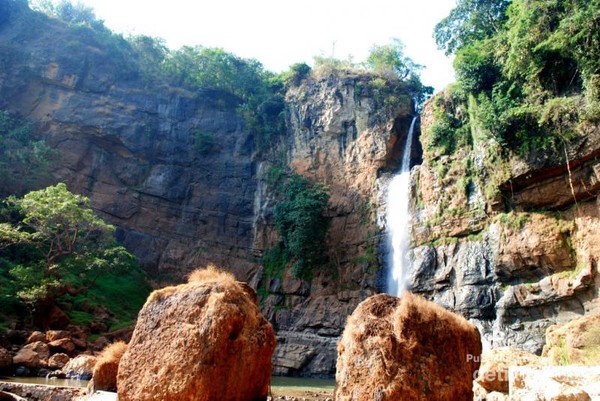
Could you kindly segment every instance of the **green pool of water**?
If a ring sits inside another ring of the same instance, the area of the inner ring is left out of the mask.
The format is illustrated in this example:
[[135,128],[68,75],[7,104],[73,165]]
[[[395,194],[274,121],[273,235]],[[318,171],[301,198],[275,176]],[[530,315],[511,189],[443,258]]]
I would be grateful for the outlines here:
[[333,392],[335,384],[335,380],[305,378],[283,377],[274,376],[271,380],[271,390],[274,395],[280,395],[303,396],[314,394],[326,394],[331,395]]

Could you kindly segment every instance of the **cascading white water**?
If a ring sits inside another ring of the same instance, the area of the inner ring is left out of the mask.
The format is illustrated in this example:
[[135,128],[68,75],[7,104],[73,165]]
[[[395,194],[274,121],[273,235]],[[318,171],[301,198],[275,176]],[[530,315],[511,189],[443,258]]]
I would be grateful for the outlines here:
[[414,127],[416,122],[416,117],[414,117],[411,123],[407,137],[402,159],[400,171],[393,177],[388,187],[387,204],[387,214],[386,219],[391,247],[388,261],[389,271],[387,281],[387,293],[396,296],[401,296],[406,288],[406,281],[410,267],[410,260],[408,256],[409,240],[409,231],[408,226],[410,218],[409,209],[410,175],[410,159]]

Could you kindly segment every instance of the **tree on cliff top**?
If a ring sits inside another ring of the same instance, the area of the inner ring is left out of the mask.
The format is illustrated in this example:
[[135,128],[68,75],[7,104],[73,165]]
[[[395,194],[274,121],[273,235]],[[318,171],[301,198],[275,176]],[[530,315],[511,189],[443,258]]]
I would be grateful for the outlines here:
[[449,15],[437,24],[434,30],[434,37],[439,48],[445,50],[447,55],[454,53],[467,44],[475,41],[484,39],[496,34],[500,31],[503,24],[506,20],[506,10],[512,0],[458,0],[457,5],[450,13]]
[[385,75],[397,77],[402,80],[408,79],[411,75],[416,76],[423,66],[415,63],[412,59],[404,54],[405,45],[399,38],[393,38],[389,44],[373,46],[365,62],[366,66],[375,72]]
[[42,190],[30,192],[22,198],[11,197],[6,200],[0,217],[4,222],[0,223],[0,258],[10,261],[11,266],[10,273],[16,280],[20,289],[17,294],[25,303],[35,308],[40,305],[54,302],[55,298],[67,293],[76,293],[87,288],[101,275],[108,272],[131,267],[134,262],[133,256],[124,248],[116,243],[113,235],[114,227],[106,223],[94,214],[88,198],[70,193],[65,184],[61,183]]

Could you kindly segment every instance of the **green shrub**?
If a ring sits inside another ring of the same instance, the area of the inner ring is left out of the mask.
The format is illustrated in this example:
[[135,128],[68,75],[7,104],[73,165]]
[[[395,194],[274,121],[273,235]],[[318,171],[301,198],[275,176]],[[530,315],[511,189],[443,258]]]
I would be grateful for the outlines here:
[[296,63],[289,67],[288,71],[283,73],[282,76],[283,81],[288,85],[294,86],[298,86],[305,78],[309,77],[312,70],[310,66],[305,63]]
[[51,148],[43,141],[34,137],[31,125],[21,118],[5,111],[0,111],[0,177],[0,196],[7,196],[11,194],[22,195],[27,192],[49,183],[51,179],[50,172],[60,159],[57,151]]
[[199,154],[203,155],[207,155],[213,149],[214,145],[214,137],[210,134],[199,130],[194,133],[194,144],[196,149]]
[[293,173],[288,179],[279,192],[279,200],[274,211],[275,224],[281,239],[279,255],[287,255],[289,259],[294,261],[294,274],[299,277],[309,273],[309,268],[326,263],[326,250],[325,246],[329,220],[325,215],[329,198],[328,190],[321,184],[312,184],[305,178]]
[[87,321],[90,317],[81,312],[89,312],[76,306],[86,303],[105,307],[120,319],[133,320],[150,291],[144,277],[133,256],[117,243],[114,237],[114,227],[106,223],[94,214],[87,197],[71,194],[63,183],[38,191],[33,191],[20,198],[12,197],[2,203],[0,209],[0,280],[3,284],[0,293],[0,303],[8,307],[0,309],[0,316],[5,317],[24,305],[28,306],[34,318],[41,318],[40,311],[53,304],[68,303],[74,305],[70,310],[75,321]]

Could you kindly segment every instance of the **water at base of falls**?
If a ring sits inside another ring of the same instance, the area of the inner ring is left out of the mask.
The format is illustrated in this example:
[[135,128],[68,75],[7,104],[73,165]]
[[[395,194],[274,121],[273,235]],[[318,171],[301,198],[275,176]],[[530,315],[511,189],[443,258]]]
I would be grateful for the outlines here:
[[410,159],[414,127],[416,122],[416,117],[414,117],[410,126],[403,154],[400,171],[392,178],[388,188],[387,203],[387,213],[386,218],[391,251],[388,262],[387,293],[396,296],[401,296],[406,289],[406,282],[410,268],[410,260],[408,256],[408,251],[410,243],[409,230],[410,213],[409,209],[410,189]]

